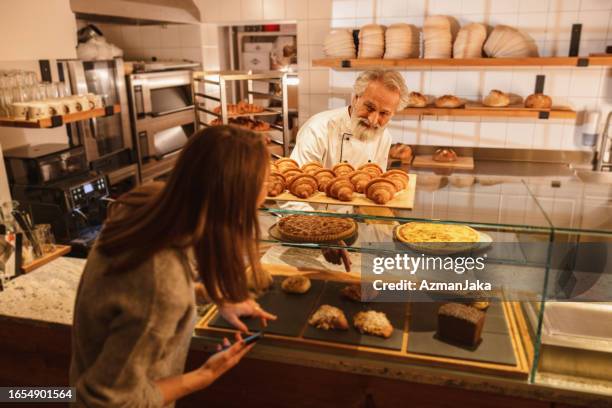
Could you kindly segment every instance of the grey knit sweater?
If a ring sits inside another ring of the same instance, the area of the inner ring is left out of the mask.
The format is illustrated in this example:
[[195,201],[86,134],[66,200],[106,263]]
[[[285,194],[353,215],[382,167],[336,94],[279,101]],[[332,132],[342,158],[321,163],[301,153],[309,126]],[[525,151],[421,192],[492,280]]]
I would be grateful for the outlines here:
[[76,387],[77,406],[98,407],[162,407],[162,395],[153,381],[183,373],[186,358],[195,321],[195,305],[193,283],[193,272],[183,251],[172,249],[161,251],[148,261],[133,269],[111,273],[113,262],[94,248],[90,253],[77,293],[72,332],[72,354],[70,376],[71,385]]

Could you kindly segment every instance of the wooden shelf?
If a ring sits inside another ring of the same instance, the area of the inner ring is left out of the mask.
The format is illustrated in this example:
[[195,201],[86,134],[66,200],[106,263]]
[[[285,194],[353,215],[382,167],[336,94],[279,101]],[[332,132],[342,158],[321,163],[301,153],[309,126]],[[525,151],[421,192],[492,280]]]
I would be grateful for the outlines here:
[[358,69],[381,68],[421,69],[425,68],[438,69],[456,69],[476,67],[504,67],[527,66],[559,66],[576,67],[599,66],[612,66],[612,55],[592,55],[583,57],[541,57],[519,58],[479,58],[457,59],[450,58],[446,59],[424,59],[420,58],[404,59],[347,59],[335,58],[317,59],[312,61],[313,67],[325,67],[337,69]]
[[26,128],[49,128],[58,127],[68,123],[99,117],[112,115],[120,112],[120,105],[116,104],[102,108],[95,109],[87,111],[80,112],[63,115],[58,115],[38,120],[18,120],[4,117],[0,117],[0,126]]
[[30,263],[26,264],[21,267],[21,271],[24,273],[28,273],[52,261],[61,256],[65,255],[69,253],[71,249],[71,247],[67,245],[55,245],[54,251],[46,254]]
[[438,108],[434,107],[416,108],[406,108],[398,112],[397,115],[414,116],[455,116],[468,117],[466,116],[499,117],[531,118],[542,119],[576,119],[576,112],[566,107],[555,107],[549,110],[541,110],[517,107],[500,108],[472,107],[468,107],[459,108]]

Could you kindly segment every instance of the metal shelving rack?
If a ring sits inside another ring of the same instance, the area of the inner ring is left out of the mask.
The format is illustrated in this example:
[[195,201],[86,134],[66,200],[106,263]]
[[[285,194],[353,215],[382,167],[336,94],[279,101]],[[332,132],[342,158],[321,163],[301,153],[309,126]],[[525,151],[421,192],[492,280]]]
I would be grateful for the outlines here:
[[[193,93],[197,128],[211,126],[203,116],[208,115],[221,119],[223,124],[228,124],[230,118],[245,117],[282,116],[282,126],[272,123],[269,127],[282,133],[282,141],[270,136],[271,142],[282,146],[284,156],[288,156],[290,139],[289,122],[289,113],[287,97],[287,73],[279,71],[255,73],[251,71],[201,71],[193,73]],[[238,114],[228,114],[227,106],[229,102],[228,97],[227,86],[230,81],[245,81],[247,86],[247,102],[253,104],[254,97],[281,101],[281,108],[265,108],[263,112]],[[263,93],[254,91],[253,85],[254,81],[280,84],[281,94]],[[206,106],[206,100],[216,102],[222,107],[219,114]],[[220,87],[218,96],[206,92],[206,84]]]

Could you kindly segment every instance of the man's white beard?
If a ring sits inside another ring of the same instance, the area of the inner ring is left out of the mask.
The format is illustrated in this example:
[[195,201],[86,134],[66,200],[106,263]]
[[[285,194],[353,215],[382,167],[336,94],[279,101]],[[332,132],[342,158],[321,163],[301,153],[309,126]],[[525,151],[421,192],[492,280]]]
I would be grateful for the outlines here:
[[386,126],[371,125],[367,119],[361,118],[354,114],[351,117],[351,128],[353,136],[354,136],[360,139],[367,138],[372,138],[376,136],[380,136],[384,131]]

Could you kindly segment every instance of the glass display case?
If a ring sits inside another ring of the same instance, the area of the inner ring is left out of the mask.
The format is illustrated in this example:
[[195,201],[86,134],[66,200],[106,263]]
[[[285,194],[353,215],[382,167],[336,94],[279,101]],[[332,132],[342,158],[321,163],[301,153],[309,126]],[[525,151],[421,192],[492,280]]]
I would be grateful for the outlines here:
[[[527,184],[520,177],[476,176],[467,174],[441,175],[409,172],[416,180],[413,209],[403,209],[312,204],[307,206],[268,200],[260,212],[262,266],[275,277],[273,287],[258,300],[263,307],[280,317],[266,329],[265,342],[287,343],[336,355],[342,353],[411,364],[428,365],[472,373],[484,373],[527,380],[532,377],[538,353],[541,314],[535,313],[533,319],[525,312],[524,303],[536,305],[531,310],[541,310],[546,289],[554,232],[548,215]],[[404,243],[398,237],[398,227],[410,223],[440,224],[470,227],[479,236],[468,250],[444,252],[424,250]],[[354,220],[357,232],[342,242],[290,242],[279,237],[277,221],[290,215],[319,216],[322,224],[329,217]],[[477,312],[484,316],[477,339],[470,344],[440,336],[441,306],[447,303],[461,303],[474,310],[478,300],[487,303]],[[461,257],[485,260],[486,269],[457,272],[457,264],[449,270],[441,267],[415,266],[410,270],[396,266],[385,271],[382,281],[373,268],[379,258],[404,260],[423,256],[455,260]],[[384,312],[393,327],[393,333],[387,338],[363,334],[353,327],[353,319],[359,312],[369,310]],[[324,303],[342,309],[351,327],[343,331],[318,330],[308,323],[309,317]],[[311,278],[312,286],[305,296],[290,296],[279,290],[280,282],[286,275],[305,273]],[[342,297],[343,288],[352,282],[362,282],[362,292],[369,284],[377,293],[377,299],[364,302],[352,302]],[[197,333],[222,334],[231,329],[211,308],[197,326]],[[323,254],[333,249],[345,249],[351,262],[351,272],[347,273],[344,266],[328,262]],[[247,323],[252,330],[261,329],[254,320]],[[418,290],[408,289],[411,280]],[[396,282],[395,289],[390,289],[389,282]]]
[[605,393],[612,383],[612,375],[609,368],[612,364],[612,310],[612,178],[609,173],[578,172],[576,176],[556,184],[553,188],[545,185],[530,184],[529,188],[550,220],[553,239],[551,248],[545,300],[541,305],[525,304],[526,314],[532,325],[537,321],[542,322],[538,339],[537,369],[534,373],[533,381],[545,384],[562,384],[567,388],[572,388],[574,383],[588,383],[593,390]]

